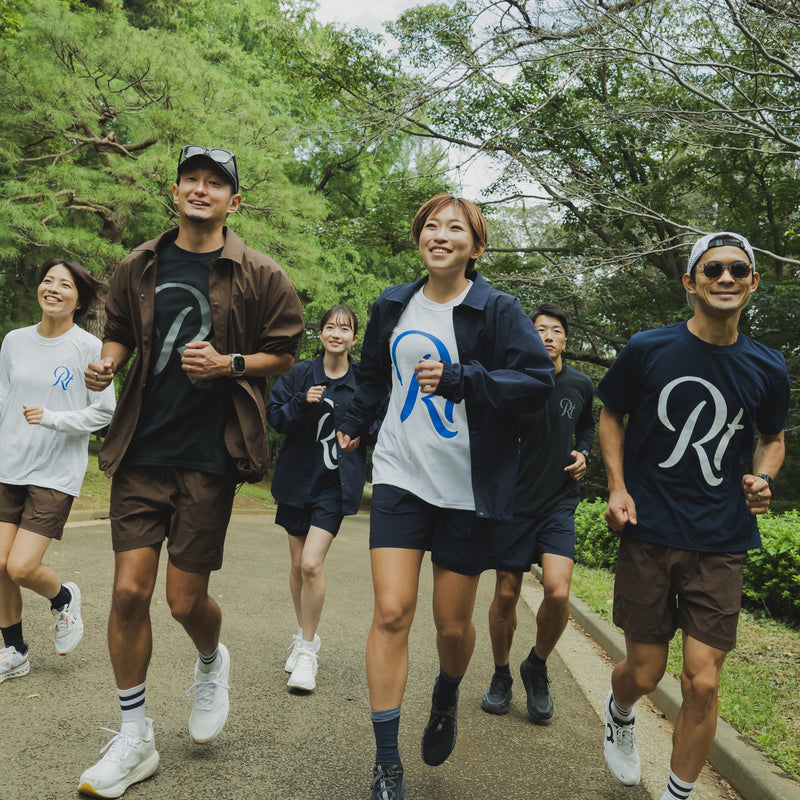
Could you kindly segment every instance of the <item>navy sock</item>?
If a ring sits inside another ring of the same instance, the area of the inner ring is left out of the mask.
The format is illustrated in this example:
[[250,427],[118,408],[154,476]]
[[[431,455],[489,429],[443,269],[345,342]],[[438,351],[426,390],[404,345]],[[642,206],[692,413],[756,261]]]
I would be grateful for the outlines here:
[[371,715],[376,745],[376,763],[387,762],[393,762],[400,763],[398,740],[401,707],[379,711],[371,711]]
[[440,666],[440,673],[434,685],[433,698],[433,702],[436,707],[440,709],[445,709],[450,707],[457,701],[458,695],[458,688],[462,678],[455,678],[448,675]]
[[528,656],[528,661],[531,666],[539,668],[546,666],[546,659],[539,658],[535,651],[535,646],[531,650]]
[[61,610],[69,604],[72,600],[72,593],[62,584],[58,594],[50,600],[51,609],[56,610]]
[[507,676],[511,676],[510,668],[510,664],[501,665],[495,664],[495,674],[500,675]]
[[17,623],[0,629],[5,647],[14,647],[20,655],[25,655],[28,651],[28,646],[24,640],[22,630],[22,621]]

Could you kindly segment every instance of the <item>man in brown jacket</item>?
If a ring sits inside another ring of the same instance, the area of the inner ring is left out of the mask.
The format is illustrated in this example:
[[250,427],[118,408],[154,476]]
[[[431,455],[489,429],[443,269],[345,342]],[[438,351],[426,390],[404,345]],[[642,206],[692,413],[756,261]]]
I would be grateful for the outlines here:
[[107,321],[100,361],[90,363],[84,373],[88,388],[101,391],[136,352],[98,462],[112,481],[110,513],[116,568],[107,637],[122,715],[122,725],[101,760],[82,774],[78,790],[97,797],[119,797],[130,785],[151,776],[158,766],[152,720],[145,716],[145,682],[152,649],[152,635],[149,610],[164,539],[168,550],[166,594],[171,613],[183,626],[199,651],[190,695],[195,699],[188,727],[194,743],[213,741],[227,721],[230,657],[220,640],[221,610],[208,593],[210,572],[220,568],[236,483],[259,479],[267,468],[264,399],[265,377],[286,372],[293,366],[303,327],[302,311],[293,286],[279,264],[247,246],[225,224],[228,214],[236,212],[242,199],[235,156],[228,150],[190,145],[182,148],[173,193],[180,226],[137,248],[119,264],[112,277],[107,303]]

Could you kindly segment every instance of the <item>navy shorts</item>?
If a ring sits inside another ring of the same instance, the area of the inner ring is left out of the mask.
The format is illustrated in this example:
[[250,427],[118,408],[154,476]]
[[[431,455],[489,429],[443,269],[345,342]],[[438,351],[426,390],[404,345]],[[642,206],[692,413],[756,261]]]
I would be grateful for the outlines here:
[[415,495],[388,484],[373,485],[370,518],[370,548],[398,548],[430,551],[432,563],[447,570],[469,576],[478,575],[491,566],[492,546],[492,522],[478,517],[475,511],[443,508],[427,503]]
[[285,529],[289,535],[302,537],[307,535],[311,526],[319,528],[329,533],[335,537],[339,531],[343,517],[340,498],[322,498],[317,501],[305,504],[302,508],[279,503],[276,512],[275,523]]
[[516,573],[529,571],[533,563],[541,563],[542,554],[551,554],[565,557],[574,561],[575,553],[575,539],[574,510],[562,509],[545,516],[533,517],[514,515],[510,522],[495,523],[494,532],[495,547],[493,569]]

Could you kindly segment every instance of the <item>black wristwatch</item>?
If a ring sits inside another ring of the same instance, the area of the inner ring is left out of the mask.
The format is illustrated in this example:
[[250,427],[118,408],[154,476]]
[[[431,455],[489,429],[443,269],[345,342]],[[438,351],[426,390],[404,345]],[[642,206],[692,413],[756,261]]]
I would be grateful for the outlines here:
[[587,450],[583,449],[578,451],[579,452],[583,455],[586,461],[587,462],[588,462],[590,454],[591,453]]
[[233,377],[240,377],[244,375],[246,369],[244,356],[240,354],[231,354],[231,373]]
[[763,473],[752,473],[757,477],[759,477],[766,481],[769,489],[772,494],[773,491],[773,478],[767,474]]

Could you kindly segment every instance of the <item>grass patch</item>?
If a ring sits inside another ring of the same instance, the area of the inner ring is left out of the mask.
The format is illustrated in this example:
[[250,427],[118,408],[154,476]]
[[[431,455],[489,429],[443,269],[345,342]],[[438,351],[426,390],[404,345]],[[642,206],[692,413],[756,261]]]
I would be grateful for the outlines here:
[[[719,715],[750,741],[765,755],[796,779],[800,779],[800,697],[798,691],[800,684],[800,631],[744,611],[740,614],[737,648],[728,655],[722,674],[719,693]],[[589,568],[576,564],[571,588],[592,610],[611,622],[614,575],[608,570]],[[677,635],[671,644],[667,669],[676,679],[680,676],[682,657],[681,637]]]

